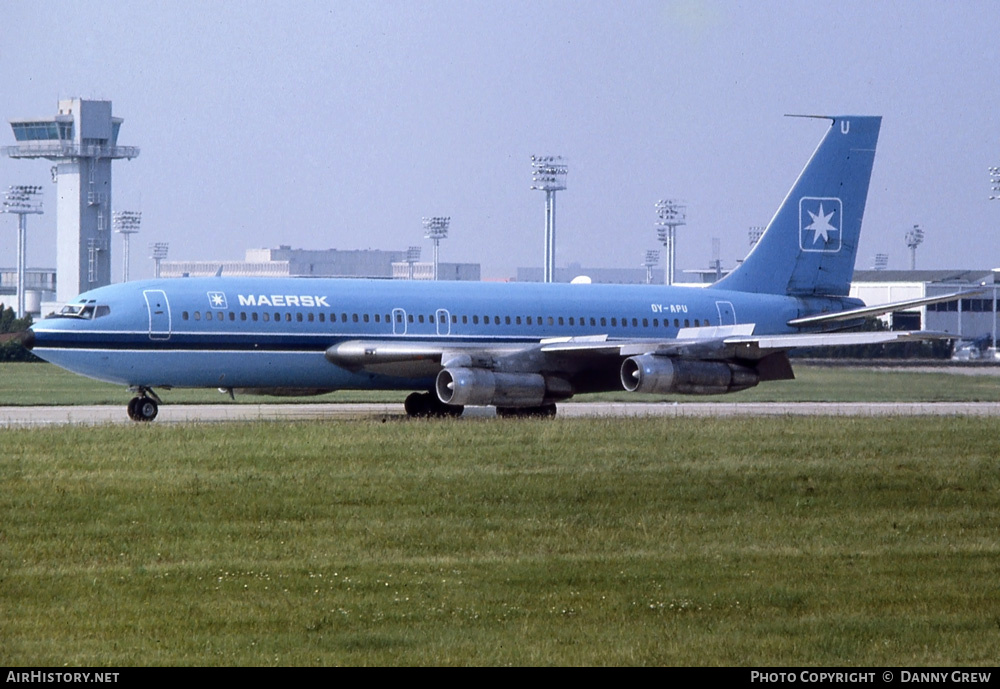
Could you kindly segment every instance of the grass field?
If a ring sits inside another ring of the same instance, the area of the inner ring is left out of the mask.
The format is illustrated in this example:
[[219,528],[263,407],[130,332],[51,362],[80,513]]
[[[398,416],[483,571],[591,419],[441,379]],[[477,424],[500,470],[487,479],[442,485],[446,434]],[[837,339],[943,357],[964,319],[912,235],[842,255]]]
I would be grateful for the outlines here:
[[855,666],[994,665],[1000,643],[1000,435],[994,419],[921,418],[687,419],[273,423],[20,429],[0,430],[0,664],[9,665],[739,665],[850,665]]
[[[771,382],[739,393],[716,396],[663,396],[637,395],[624,392],[577,396],[573,401],[592,401],[598,399],[610,401],[767,401],[785,402],[794,401],[873,401],[929,402],[938,401],[1000,401],[1000,377],[993,375],[959,375],[942,372],[917,372],[907,369],[886,369],[835,367],[795,364],[796,380]],[[124,387],[97,382],[71,373],[49,364],[0,363],[0,405],[39,405],[126,404],[131,395]],[[316,397],[286,398],[238,395],[236,403],[287,402],[402,402],[407,392],[340,391]],[[226,403],[230,399],[216,390],[179,390],[159,391],[165,403]]]

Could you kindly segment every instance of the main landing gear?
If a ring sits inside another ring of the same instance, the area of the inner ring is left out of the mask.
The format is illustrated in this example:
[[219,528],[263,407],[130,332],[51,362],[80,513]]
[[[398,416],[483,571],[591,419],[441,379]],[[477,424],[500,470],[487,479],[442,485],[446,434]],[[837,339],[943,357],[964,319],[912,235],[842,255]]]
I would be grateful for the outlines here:
[[408,395],[404,402],[404,408],[408,416],[412,418],[426,418],[435,417],[440,418],[461,416],[464,410],[464,405],[449,405],[442,402],[433,394],[428,392],[420,393],[415,392]]
[[148,422],[153,420],[157,416],[158,410],[158,406],[161,401],[158,397],[151,389],[140,387],[132,390],[138,395],[129,401],[127,408],[128,417],[134,421],[141,421]]
[[[461,405],[449,405],[441,402],[434,393],[420,393],[414,392],[407,397],[404,403],[404,408],[408,416],[412,418],[452,418],[461,416],[465,407]],[[525,407],[496,407],[497,417],[506,418],[552,418],[556,416],[556,407],[554,403]]]
[[496,412],[498,417],[505,418],[554,418],[556,415],[556,405],[553,403],[529,407],[497,407]]

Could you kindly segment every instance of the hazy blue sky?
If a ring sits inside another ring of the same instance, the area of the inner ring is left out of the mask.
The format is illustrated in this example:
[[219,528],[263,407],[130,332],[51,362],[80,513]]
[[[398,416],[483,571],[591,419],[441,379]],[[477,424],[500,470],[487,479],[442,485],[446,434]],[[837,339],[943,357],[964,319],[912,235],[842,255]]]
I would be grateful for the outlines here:
[[[687,201],[689,225],[679,231],[679,268],[707,266],[713,237],[720,237],[725,266],[746,254],[748,227],[766,224],[828,126],[824,121],[787,119],[784,114],[878,114],[884,116],[859,257],[859,267],[870,267],[875,252],[889,253],[891,269],[910,266],[903,235],[916,222],[927,231],[918,268],[1000,267],[1000,201],[990,202],[987,168],[1000,163],[1000,9],[995,0],[870,2],[600,1],[315,1],[69,2],[6,0],[0,26],[0,119],[54,115],[59,97],[112,99],[115,115],[125,118],[118,143],[142,148],[139,159],[114,163],[114,207],[143,210],[142,233],[133,241],[133,278],[151,274],[147,242],[170,241],[170,259],[241,259],[247,247],[404,249],[420,243],[429,259],[432,245],[422,238],[421,216],[451,215],[451,237],[442,244],[442,260],[481,262],[484,277],[512,276],[517,266],[542,265],[543,193],[530,190],[530,155],[559,154],[569,159],[568,189],[557,196],[558,264],[638,267],[646,249],[656,248],[654,202],[672,196]],[[0,184],[45,183],[47,214],[30,218],[30,264],[55,266],[55,186],[48,183],[50,162],[0,159]],[[0,215],[0,265],[15,264],[16,219]],[[4,122],[0,145],[13,144],[13,134]],[[115,237],[114,275],[120,270],[120,239]]]

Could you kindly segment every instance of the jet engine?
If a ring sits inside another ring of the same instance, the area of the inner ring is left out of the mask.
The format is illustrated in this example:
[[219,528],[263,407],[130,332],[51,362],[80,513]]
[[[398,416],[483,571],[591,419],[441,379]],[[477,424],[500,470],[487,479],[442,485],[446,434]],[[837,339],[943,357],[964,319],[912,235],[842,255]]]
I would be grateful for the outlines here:
[[623,362],[620,375],[623,388],[632,392],[663,394],[669,393],[692,394],[719,394],[737,391],[756,386],[761,378],[755,369],[725,362],[676,359],[646,354],[629,358]]
[[459,368],[444,368],[437,375],[435,386],[437,397],[446,404],[479,406],[494,405],[500,407],[535,407],[556,399],[563,399],[572,395],[572,389],[566,381],[533,373],[500,373],[478,368]]

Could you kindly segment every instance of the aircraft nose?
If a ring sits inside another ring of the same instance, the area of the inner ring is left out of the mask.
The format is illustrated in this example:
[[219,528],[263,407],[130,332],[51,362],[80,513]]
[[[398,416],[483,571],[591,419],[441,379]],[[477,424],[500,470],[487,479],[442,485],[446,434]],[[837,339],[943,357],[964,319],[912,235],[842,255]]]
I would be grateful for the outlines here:
[[35,341],[35,334],[33,330],[29,329],[23,333],[23,335],[20,339],[21,345],[26,349],[30,350],[34,347]]

